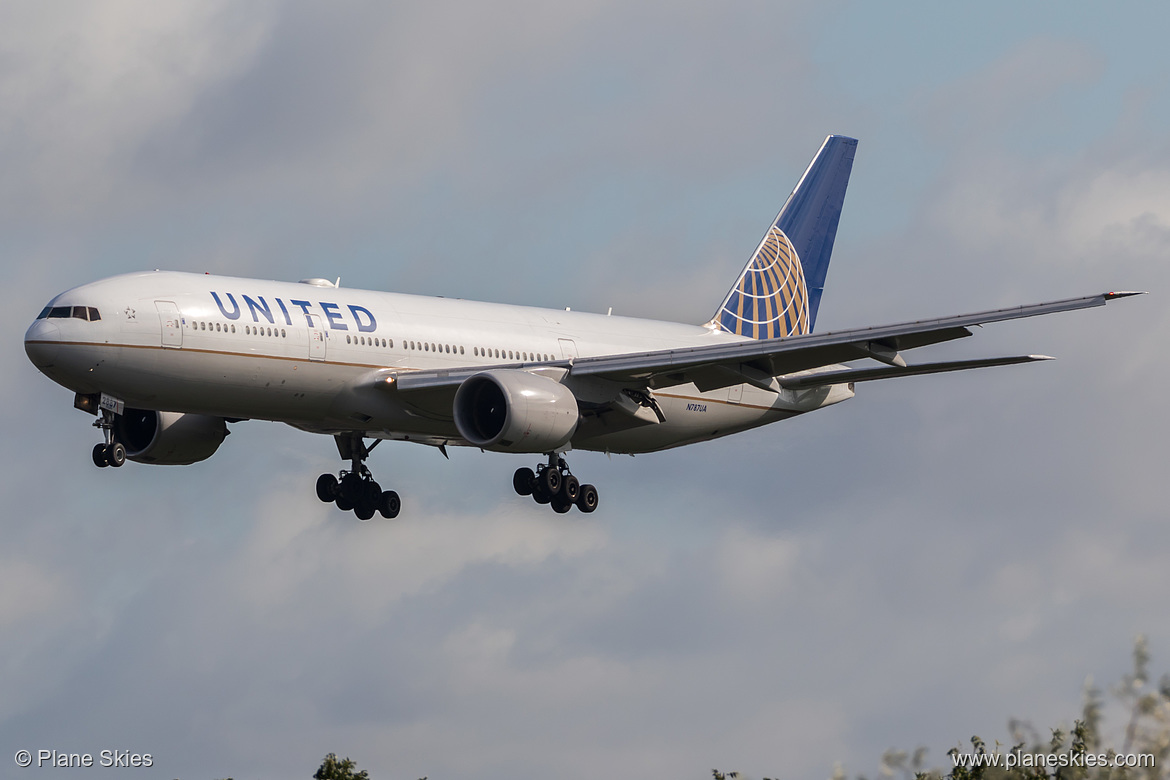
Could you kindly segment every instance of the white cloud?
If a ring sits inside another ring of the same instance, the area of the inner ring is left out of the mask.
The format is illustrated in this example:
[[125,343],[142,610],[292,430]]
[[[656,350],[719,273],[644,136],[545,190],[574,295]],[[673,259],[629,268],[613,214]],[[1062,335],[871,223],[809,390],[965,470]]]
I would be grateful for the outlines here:
[[0,187],[0,204],[7,217],[66,213],[74,216],[106,210],[128,196],[142,206],[127,171],[142,143],[161,128],[183,116],[203,90],[244,68],[263,42],[270,3],[253,3],[245,12],[227,2],[146,4],[137,0],[118,0],[109,3],[7,4],[0,13],[0,56],[6,64],[0,76],[0,155],[7,173]]

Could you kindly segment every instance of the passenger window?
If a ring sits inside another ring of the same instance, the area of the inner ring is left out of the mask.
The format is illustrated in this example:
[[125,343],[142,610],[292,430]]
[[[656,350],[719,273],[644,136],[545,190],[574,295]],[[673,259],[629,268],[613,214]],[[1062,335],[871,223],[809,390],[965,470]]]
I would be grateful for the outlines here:
[[464,354],[464,348],[465,347],[461,346],[459,348],[459,354],[462,355]]
[[215,325],[215,328],[218,333],[221,329],[221,324],[217,322]]
[[285,329],[281,329],[280,332],[280,336],[283,338],[287,338]]
[[206,330],[206,323],[204,322],[200,322],[200,330]]
[[231,333],[233,333],[233,335],[236,331],[235,325],[233,323],[231,326]]

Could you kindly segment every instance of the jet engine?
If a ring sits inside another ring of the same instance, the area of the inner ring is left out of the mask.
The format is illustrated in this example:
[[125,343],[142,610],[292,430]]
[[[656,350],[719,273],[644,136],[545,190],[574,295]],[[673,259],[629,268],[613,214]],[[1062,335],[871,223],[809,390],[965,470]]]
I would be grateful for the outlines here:
[[137,462],[164,465],[185,465],[204,460],[214,454],[228,433],[225,422],[222,418],[196,414],[187,414],[126,408],[123,414],[115,417],[113,428],[114,438],[125,446],[127,458]]
[[489,370],[472,376],[462,382],[456,394],[453,409],[456,426],[463,438],[473,445],[488,450],[522,453],[542,453],[554,451],[567,443],[577,427],[578,409],[576,398],[567,387],[549,378],[517,370]]

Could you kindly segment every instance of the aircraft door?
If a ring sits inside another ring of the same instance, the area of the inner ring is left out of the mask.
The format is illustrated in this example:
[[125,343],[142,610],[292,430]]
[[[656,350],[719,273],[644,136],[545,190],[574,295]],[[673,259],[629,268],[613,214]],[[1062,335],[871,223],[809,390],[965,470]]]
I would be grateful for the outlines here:
[[177,305],[171,301],[155,301],[160,320],[162,343],[162,347],[177,348],[182,347],[183,331],[183,324],[181,314]]
[[572,339],[565,339],[558,339],[562,354],[562,357],[568,359],[574,359],[578,357],[578,353],[575,343]]
[[308,324],[308,356],[310,360],[317,361],[324,361],[326,358],[326,334],[322,326],[321,316],[313,314],[307,314]]

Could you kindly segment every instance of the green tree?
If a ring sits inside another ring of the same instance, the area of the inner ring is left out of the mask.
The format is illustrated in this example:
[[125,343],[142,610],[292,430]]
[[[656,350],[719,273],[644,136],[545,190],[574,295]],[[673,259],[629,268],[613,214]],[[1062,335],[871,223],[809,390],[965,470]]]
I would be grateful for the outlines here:
[[[1103,714],[1105,703],[1101,691],[1090,682],[1086,685],[1082,710],[1071,729],[1053,728],[1046,739],[1028,724],[1014,719],[1008,725],[1011,749],[1004,750],[998,740],[991,749],[979,736],[972,736],[970,749],[952,748],[947,754],[949,759],[945,768],[924,769],[927,750],[919,748],[912,757],[901,751],[889,751],[883,756],[881,774],[888,777],[900,772],[907,779],[928,780],[1170,780],[1170,675],[1163,675],[1157,687],[1150,682],[1148,670],[1150,655],[1145,637],[1138,636],[1133,649],[1133,668],[1111,692],[1114,700],[1128,716],[1124,732],[1111,734],[1105,727]],[[1119,756],[1142,761],[1142,765],[1113,767],[1112,760]],[[956,765],[960,755],[983,757],[981,765]],[[834,780],[844,779],[844,773],[839,770],[834,774]]]
[[[948,751],[945,768],[927,768],[928,750],[923,746],[911,753],[889,749],[881,758],[879,776],[886,779],[900,776],[905,780],[1170,780],[1170,675],[1163,675],[1156,686],[1151,683],[1148,669],[1150,658],[1147,641],[1141,635],[1134,641],[1133,668],[1110,693],[1119,710],[1127,714],[1124,730],[1107,731],[1104,722],[1105,701],[1102,692],[1090,682],[1086,685],[1081,713],[1070,730],[1052,728],[1046,738],[1026,723],[1015,719],[1009,721],[1010,742],[990,746],[979,736],[972,736],[970,748],[956,747]],[[742,773],[713,770],[714,780],[747,780]],[[1119,756],[1142,762],[1139,766],[1111,766],[1112,759]],[[835,767],[831,780],[848,780],[841,765]],[[955,759],[963,755],[965,766]]]
[[328,753],[321,766],[313,776],[314,780],[369,780],[369,775],[365,770],[357,771],[355,762],[349,758],[339,759],[335,753]]

